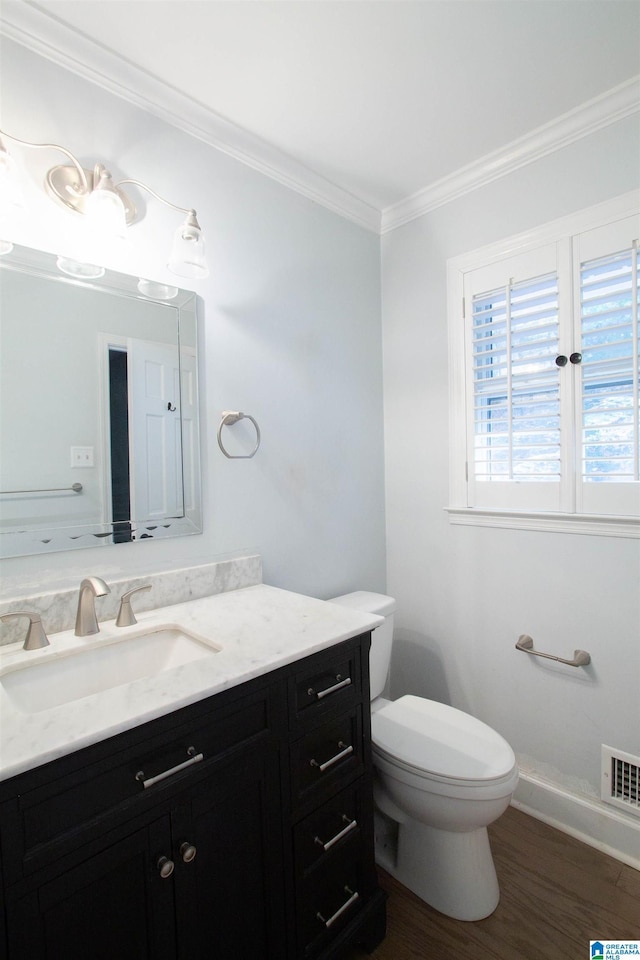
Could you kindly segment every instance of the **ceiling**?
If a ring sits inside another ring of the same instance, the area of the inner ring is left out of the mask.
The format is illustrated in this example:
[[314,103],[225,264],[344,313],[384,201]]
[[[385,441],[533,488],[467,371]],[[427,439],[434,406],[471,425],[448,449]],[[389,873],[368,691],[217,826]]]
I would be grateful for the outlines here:
[[22,7],[38,26],[71,27],[76,62],[103,53],[102,72],[116,78],[135,67],[139,78],[182,97],[218,123],[230,141],[236,135],[249,153],[267,152],[271,166],[293,164],[380,213],[500,150],[505,151],[527,136],[640,73],[640,4],[634,0],[339,0],[31,0],[3,0],[3,18]]

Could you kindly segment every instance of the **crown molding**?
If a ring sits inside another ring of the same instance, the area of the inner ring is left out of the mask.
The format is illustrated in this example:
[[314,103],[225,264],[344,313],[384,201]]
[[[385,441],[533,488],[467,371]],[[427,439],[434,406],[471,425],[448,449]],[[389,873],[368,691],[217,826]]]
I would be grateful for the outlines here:
[[462,168],[382,211],[381,234],[389,232],[432,210],[511,173],[640,110],[640,75],[629,80],[549,122],[526,135]]
[[65,24],[29,0],[11,0],[0,7],[0,33],[57,64],[129,102],[341,216],[376,234],[385,234],[441,206],[513,172],[640,110],[640,76],[635,77],[400,201],[380,211],[249,132],[223,118],[179,91]]
[[12,0],[2,4],[0,12],[0,32],[23,46],[70,71],[171,124],[175,127],[315,202],[377,234],[380,229],[380,211],[244,129],[228,121],[166,83],[58,20],[53,15],[25,0]]

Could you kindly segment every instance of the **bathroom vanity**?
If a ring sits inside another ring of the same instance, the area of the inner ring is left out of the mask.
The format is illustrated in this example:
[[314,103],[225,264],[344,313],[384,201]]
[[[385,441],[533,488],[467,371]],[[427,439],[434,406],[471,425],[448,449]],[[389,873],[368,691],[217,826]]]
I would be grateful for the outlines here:
[[[1,690],[0,708],[9,728],[0,793],[0,835],[4,892],[0,954],[6,942],[8,960],[31,960],[58,955],[66,960],[163,960],[219,957],[237,960],[330,960],[357,942],[371,951],[385,932],[385,894],[378,888],[374,862],[368,659],[370,631],[378,619],[260,585],[144,615],[148,627],[166,617],[209,631],[221,650],[210,657],[74,702],[20,716]],[[19,738],[22,725],[23,758],[11,734]],[[110,712],[120,702],[119,718]]]

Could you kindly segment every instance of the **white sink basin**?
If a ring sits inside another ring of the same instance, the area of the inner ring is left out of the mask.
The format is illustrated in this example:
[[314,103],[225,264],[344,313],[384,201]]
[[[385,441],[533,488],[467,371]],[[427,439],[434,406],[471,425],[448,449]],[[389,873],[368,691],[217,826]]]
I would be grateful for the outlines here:
[[222,648],[174,624],[162,625],[119,637],[92,640],[91,646],[80,647],[57,654],[54,645],[36,662],[22,664],[6,668],[0,676],[0,684],[18,709],[28,713],[36,713],[106,691],[133,681],[156,676],[181,665],[210,656]]

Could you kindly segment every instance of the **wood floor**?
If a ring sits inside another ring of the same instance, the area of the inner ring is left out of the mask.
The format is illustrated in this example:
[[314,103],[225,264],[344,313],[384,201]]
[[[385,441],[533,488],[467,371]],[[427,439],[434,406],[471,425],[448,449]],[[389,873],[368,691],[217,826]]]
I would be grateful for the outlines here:
[[640,939],[640,873],[584,844],[510,807],[489,831],[501,892],[501,900],[495,913],[484,920],[470,923],[451,920],[435,911],[381,870],[381,884],[390,896],[387,905],[387,938],[370,956],[355,950],[347,960],[362,960],[367,956],[375,960],[468,960],[489,957],[499,960],[588,960],[590,939],[613,940]]

